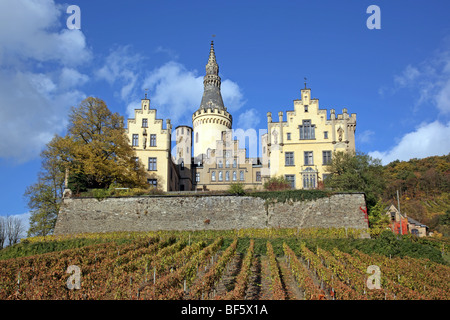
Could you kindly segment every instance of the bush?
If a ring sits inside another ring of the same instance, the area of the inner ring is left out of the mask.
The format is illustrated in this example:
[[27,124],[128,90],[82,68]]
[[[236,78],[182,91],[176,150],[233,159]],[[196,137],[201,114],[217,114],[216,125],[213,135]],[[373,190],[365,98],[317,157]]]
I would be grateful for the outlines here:
[[286,177],[281,176],[279,177],[273,177],[268,180],[268,181],[264,183],[264,188],[269,191],[279,191],[284,190],[291,189],[291,183],[284,178]]
[[228,191],[228,193],[235,195],[239,195],[240,196],[245,195],[245,190],[244,192],[243,184],[239,182],[235,183],[232,183],[229,188]]

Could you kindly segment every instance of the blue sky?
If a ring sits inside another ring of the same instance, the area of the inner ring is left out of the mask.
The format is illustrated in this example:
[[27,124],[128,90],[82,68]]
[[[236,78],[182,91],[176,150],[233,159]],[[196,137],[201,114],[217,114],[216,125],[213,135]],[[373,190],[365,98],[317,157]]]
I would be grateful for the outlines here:
[[[343,108],[357,114],[356,148],[388,163],[396,159],[405,160],[450,153],[450,23],[448,17],[450,2],[431,0],[366,1],[362,0],[274,1],[167,1],[108,1],[0,0],[0,215],[19,215],[25,218],[28,211],[23,195],[25,188],[35,182],[40,166],[39,153],[54,134],[64,134],[69,108],[91,95],[102,98],[112,111],[118,112],[126,118],[132,116],[147,87],[151,103],[161,118],[170,118],[174,127],[183,124],[191,125],[191,116],[201,102],[203,76],[213,33],[217,59],[220,69],[224,102],[233,116],[233,129],[266,129],[266,113],[291,110],[295,99],[299,99],[305,76],[321,108],[334,109],[341,114]],[[69,30],[66,23],[70,15],[66,12],[68,5],[78,5],[81,10],[81,30]],[[371,14],[365,12],[372,3],[381,9],[381,29],[368,29],[366,23]]]

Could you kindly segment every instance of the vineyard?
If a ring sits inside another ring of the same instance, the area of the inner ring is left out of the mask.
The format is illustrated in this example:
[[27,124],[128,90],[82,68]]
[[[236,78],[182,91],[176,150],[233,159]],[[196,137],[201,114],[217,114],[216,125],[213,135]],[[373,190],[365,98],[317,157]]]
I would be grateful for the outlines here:
[[[315,231],[323,239],[328,238],[328,246],[322,246],[319,242],[309,241],[313,232],[293,230],[240,230],[242,231],[186,232],[161,232],[128,234],[125,242],[123,234],[81,235],[105,240],[100,243],[89,244],[76,248],[37,254],[0,261],[0,299],[17,300],[84,300],[88,299],[99,300],[121,299],[126,300],[448,300],[450,296],[450,267],[444,263],[440,263],[424,258],[414,258],[409,256],[393,257],[373,253],[369,254],[357,249],[342,250],[329,245],[340,238],[348,239],[353,231]],[[369,266],[377,266],[379,270],[379,288],[373,288],[375,274],[367,271]],[[47,239],[31,238],[28,242],[64,241],[64,239],[47,237]],[[71,272],[69,266],[79,267],[79,274]]]

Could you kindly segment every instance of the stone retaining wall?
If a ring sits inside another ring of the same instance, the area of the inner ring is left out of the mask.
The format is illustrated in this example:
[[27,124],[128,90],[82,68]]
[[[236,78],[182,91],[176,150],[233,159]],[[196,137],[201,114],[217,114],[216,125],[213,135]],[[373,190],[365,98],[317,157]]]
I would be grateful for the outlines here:
[[282,203],[264,200],[260,198],[245,196],[158,196],[136,197],[108,198],[100,201],[94,198],[68,198],[64,199],[56,224],[54,234],[62,234],[92,232],[131,231],[180,230],[217,230],[272,227],[276,228],[341,227],[364,229],[368,227],[364,214],[360,208],[365,209],[365,196],[361,192],[348,194],[336,194],[329,197],[308,201],[301,201]]

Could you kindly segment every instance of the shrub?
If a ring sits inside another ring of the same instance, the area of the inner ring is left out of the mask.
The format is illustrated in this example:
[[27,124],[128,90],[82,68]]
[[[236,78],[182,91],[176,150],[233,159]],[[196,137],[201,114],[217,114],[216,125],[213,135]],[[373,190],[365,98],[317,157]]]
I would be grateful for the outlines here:
[[241,196],[244,195],[245,195],[245,190],[244,192],[243,184],[239,182],[235,183],[232,183],[229,188],[228,191],[228,193]]
[[273,191],[277,191],[291,189],[291,183],[284,178],[286,177],[281,176],[279,177],[274,177],[270,178],[267,182],[264,183],[264,187],[266,190]]

